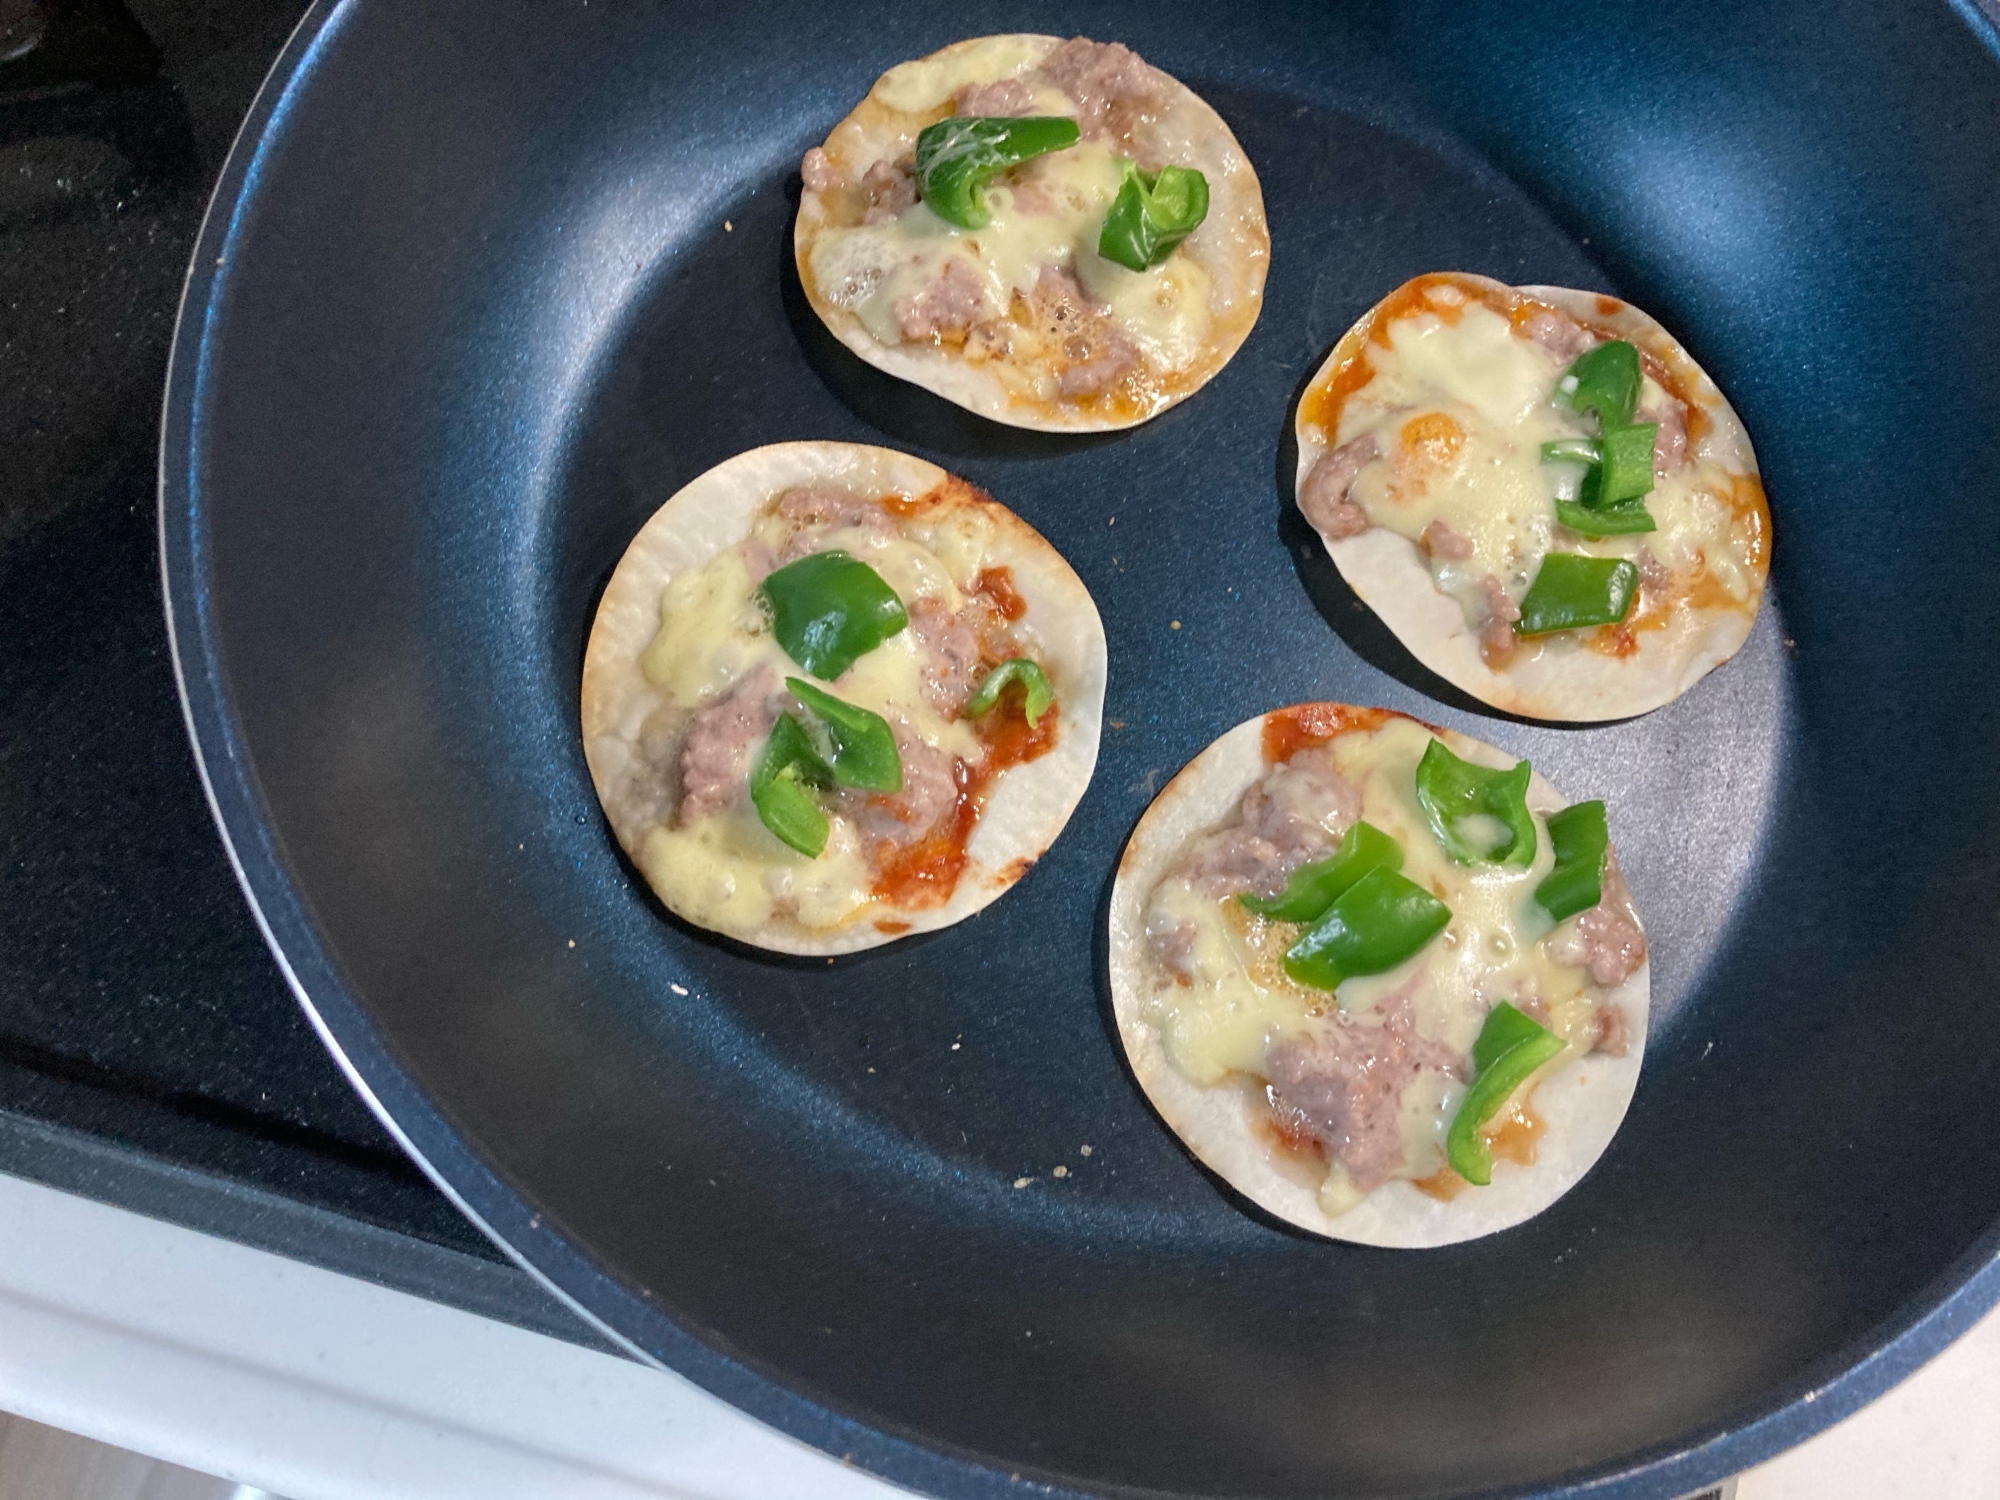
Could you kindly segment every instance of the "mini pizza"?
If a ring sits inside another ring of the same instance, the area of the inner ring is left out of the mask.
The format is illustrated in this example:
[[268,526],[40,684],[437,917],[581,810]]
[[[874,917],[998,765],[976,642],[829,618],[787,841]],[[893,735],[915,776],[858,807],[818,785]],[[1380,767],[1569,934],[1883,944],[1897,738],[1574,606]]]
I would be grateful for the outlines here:
[[1104,430],[1136,425],[1190,395],[1221,369],[1251,331],[1260,307],[1270,246],[1258,180],[1228,127],[1197,95],[1120,44],[1024,34],[973,38],[890,70],[802,164],[803,191],[794,236],[799,275],[812,308],[839,339],[868,363],[996,421],[1041,430]]
[[584,748],[594,785],[615,836],[668,909],[691,923],[758,947],[794,954],[837,954],[953,923],[981,909],[1022,877],[1065,825],[1094,770],[1106,669],[1106,639],[1089,593],[1058,552],[1011,511],[930,463],[886,449],[832,442],[793,442],[752,450],[714,467],[674,495],[637,533],[607,584],[587,645],[580,696]]
[[1647,940],[1610,846],[1603,802],[1565,803],[1529,766],[1477,741],[1385,710],[1319,703],[1281,709],[1239,725],[1209,746],[1162,791],[1138,824],[1117,871],[1109,917],[1110,978],[1119,1036],[1137,1079],[1164,1120],[1208,1167],[1262,1208],[1314,1234],[1385,1247],[1435,1247],[1498,1231],[1540,1212],[1578,1182],[1609,1144],[1635,1089],[1648,1020]]
[[1511,288],[1481,276],[1446,272],[1417,278],[1387,296],[1343,336],[1299,402],[1297,503],[1347,581],[1423,665],[1493,707],[1542,720],[1599,721],[1643,713],[1669,702],[1742,647],[1763,599],[1771,522],[1749,437],[1720,391],[1657,321],[1613,297],[1554,287]]

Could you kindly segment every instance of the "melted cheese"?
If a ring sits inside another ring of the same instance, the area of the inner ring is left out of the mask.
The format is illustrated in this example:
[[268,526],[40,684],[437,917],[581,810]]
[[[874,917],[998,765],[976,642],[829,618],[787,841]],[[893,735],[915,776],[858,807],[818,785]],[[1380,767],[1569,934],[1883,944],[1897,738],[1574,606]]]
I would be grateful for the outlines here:
[[[1430,560],[1437,586],[1460,603],[1472,625],[1488,618],[1482,582],[1490,574],[1518,603],[1553,545],[1595,556],[1635,558],[1643,548],[1683,578],[1706,569],[1736,601],[1749,601],[1758,586],[1736,534],[1728,500],[1733,480],[1720,464],[1693,459],[1655,486],[1644,501],[1658,528],[1652,533],[1594,539],[1577,536],[1554,522],[1551,470],[1539,459],[1542,442],[1592,434],[1588,423],[1552,396],[1567,363],[1514,329],[1507,318],[1475,301],[1464,301],[1450,323],[1431,311],[1399,318],[1386,325],[1387,342],[1370,347],[1372,378],[1345,405],[1330,447],[1372,431],[1382,456],[1359,472],[1350,494],[1372,523],[1417,542],[1431,522],[1441,521],[1473,545],[1471,558]],[[1640,409],[1662,403],[1665,394],[1647,378]],[[1456,440],[1438,441],[1447,424],[1457,430]]]
[[[1349,979],[1333,994],[1291,981],[1282,968],[1283,953],[1302,931],[1298,925],[1257,919],[1232,897],[1212,901],[1171,875],[1150,894],[1144,916],[1149,937],[1161,938],[1183,926],[1193,927],[1189,984],[1160,968],[1145,1003],[1174,1067],[1196,1085],[1214,1086],[1234,1074],[1261,1076],[1266,1050],[1336,1005],[1349,1015],[1380,1018],[1382,1001],[1422,976],[1410,1000],[1416,1033],[1468,1055],[1494,1002],[1538,997],[1548,1008],[1549,1026],[1570,1044],[1543,1072],[1592,1045],[1595,1004],[1584,970],[1550,960],[1544,943],[1554,926],[1531,894],[1554,864],[1544,818],[1536,814],[1537,853],[1529,866],[1456,865],[1437,842],[1415,797],[1415,769],[1432,735],[1413,721],[1395,719],[1374,731],[1343,735],[1327,748],[1336,769],[1362,794],[1362,818],[1397,839],[1405,852],[1401,873],[1443,899],[1453,914],[1445,930],[1419,953],[1388,973]],[[1435,1071],[1423,1070],[1406,1088],[1398,1106],[1407,1177],[1424,1177],[1442,1164],[1444,1135],[1465,1088]],[[1338,1166],[1331,1170],[1320,1203],[1331,1214],[1352,1206],[1361,1197]]]
[[1019,167],[985,191],[991,219],[981,230],[959,230],[918,203],[892,222],[824,230],[812,244],[807,260],[817,289],[830,303],[853,311],[874,339],[890,346],[902,340],[896,306],[923,293],[954,259],[972,273],[983,290],[984,318],[1005,317],[1016,294],[1030,296],[1046,267],[1073,269],[1087,292],[1107,306],[1112,321],[1159,370],[1179,369],[1196,359],[1210,324],[1210,280],[1198,263],[1178,252],[1149,272],[1134,272],[1100,258],[1095,248],[1106,215],[1123,181],[1119,158],[1100,142],[1086,141]]
[[[640,659],[642,672],[667,700],[663,710],[682,722],[761,667],[814,682],[845,701],[906,724],[924,743],[974,762],[986,752],[970,725],[942,717],[923,690],[922,655],[908,628],[857,660],[840,678],[829,682],[814,677],[792,661],[776,641],[740,544],[674,578],[661,593],[659,628]],[[872,874],[848,821],[831,811],[829,845],[816,860],[799,855],[766,830],[747,801],[686,827],[658,825],[645,837],[640,862],[655,888],[691,921],[724,931],[750,931],[783,912],[810,928],[839,927],[869,905]],[[833,530],[816,539],[818,551],[841,547],[876,569],[906,603],[934,596],[955,612],[962,602],[962,588],[979,570],[981,549],[991,530],[975,525],[959,531],[943,526],[910,528],[916,536],[860,528]],[[790,528],[766,516],[752,534],[765,545],[781,543]],[[753,766],[762,752],[761,741],[745,761]]]
[[987,36],[934,55],[900,64],[881,76],[872,92],[878,100],[894,110],[922,114],[940,107],[958,90],[969,85],[983,85],[1018,76],[1039,62],[1043,49],[1034,37],[1021,34]]

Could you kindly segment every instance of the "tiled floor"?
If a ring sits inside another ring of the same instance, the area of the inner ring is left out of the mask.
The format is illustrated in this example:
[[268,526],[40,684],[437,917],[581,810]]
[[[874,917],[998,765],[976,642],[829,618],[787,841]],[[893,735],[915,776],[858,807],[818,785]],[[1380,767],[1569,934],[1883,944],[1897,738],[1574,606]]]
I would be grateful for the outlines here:
[[0,1413],[0,1500],[277,1500],[265,1491],[199,1473]]

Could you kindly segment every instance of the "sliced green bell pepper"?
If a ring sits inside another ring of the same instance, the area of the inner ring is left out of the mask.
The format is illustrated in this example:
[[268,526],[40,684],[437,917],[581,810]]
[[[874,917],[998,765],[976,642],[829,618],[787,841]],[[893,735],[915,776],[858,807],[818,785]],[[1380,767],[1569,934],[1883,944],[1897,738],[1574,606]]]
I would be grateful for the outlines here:
[[1244,892],[1236,898],[1247,910],[1272,920],[1305,923],[1317,920],[1336,899],[1374,868],[1401,869],[1403,850],[1395,838],[1364,821],[1350,826],[1333,856],[1301,866],[1290,874],[1284,891],[1275,897],[1261,898]]
[[1604,432],[1629,423],[1637,406],[1642,377],[1638,351],[1632,343],[1616,340],[1601,343],[1579,356],[1557,385],[1558,396],[1579,413],[1595,413]]
[[[1533,862],[1538,844],[1534,821],[1525,801],[1532,770],[1526,759],[1503,771],[1469,763],[1456,756],[1440,740],[1431,740],[1415,772],[1416,797],[1439,844],[1455,862],[1464,865],[1481,863],[1525,866]],[[1466,826],[1473,817],[1485,820],[1484,826],[1494,834],[1482,847],[1467,835],[1480,825]]]
[[902,785],[902,769],[892,730],[885,719],[871,711],[835,697],[799,678],[788,677],[785,684],[794,697],[825,724],[833,753],[825,758],[834,780],[842,785],[886,793],[898,792]]
[[1605,428],[1601,438],[1602,459],[1598,489],[1593,503],[1604,508],[1639,499],[1653,488],[1656,423],[1638,423]]
[[988,673],[977,690],[961,709],[961,716],[969,718],[980,717],[994,708],[1009,685],[1018,683],[1022,686],[1024,715],[1032,728],[1054,704],[1054,692],[1041,668],[1029,658],[1013,658],[1002,663]]
[[1446,1145],[1449,1166],[1469,1183],[1482,1186],[1491,1184],[1492,1155],[1480,1130],[1535,1071],[1563,1050],[1563,1040],[1504,1001],[1490,1011],[1473,1050],[1475,1077],[1449,1127]]
[[764,825],[783,842],[809,857],[818,857],[825,845],[829,831],[828,821],[808,787],[825,788],[833,778],[832,770],[814,747],[807,732],[789,712],[779,714],[764,751],[752,773],[750,783],[751,799]]
[[907,626],[907,613],[893,590],[872,568],[838,549],[808,555],[766,576],[759,590],[771,609],[775,637],[787,654],[810,674],[828,682],[836,679],[858,659]]
[[1377,866],[1353,883],[1285,953],[1284,970],[1298,982],[1333,991],[1346,979],[1388,971],[1417,953],[1448,924],[1452,912],[1428,891],[1390,868]]
[[1549,816],[1546,822],[1554,857],[1554,867],[1534,891],[1535,900],[1558,922],[1600,904],[1608,847],[1608,832],[1605,805],[1601,800],[1574,804]]
[[1595,537],[1650,532],[1657,529],[1655,520],[1642,504],[1627,504],[1614,507],[1595,508],[1582,503],[1558,499],[1555,504],[1558,523],[1583,535]]
[[948,117],[920,131],[914,151],[915,176],[920,198],[938,217],[960,228],[977,231],[991,220],[984,193],[985,183],[1002,171],[1033,158],[1075,145],[1081,136],[1077,122],[1066,117]]
[[1517,635],[1528,636],[1581,627],[1617,623],[1625,618],[1638,587],[1638,570],[1630,560],[1591,557],[1573,553],[1553,552],[1546,555],[1526,596],[1521,600],[1521,617],[1515,627]]
[[1199,170],[1170,165],[1153,174],[1143,172],[1129,159],[1122,164],[1123,181],[1101,231],[1097,252],[1106,259],[1138,272],[1160,265],[1204,219],[1209,207],[1209,192],[1205,177]]

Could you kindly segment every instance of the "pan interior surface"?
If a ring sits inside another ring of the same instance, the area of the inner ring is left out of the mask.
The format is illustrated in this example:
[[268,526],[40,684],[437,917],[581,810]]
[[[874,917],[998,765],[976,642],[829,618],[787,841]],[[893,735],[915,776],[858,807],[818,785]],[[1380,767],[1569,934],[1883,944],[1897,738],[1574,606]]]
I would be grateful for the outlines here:
[[[1567,7],[1027,6],[1006,27],[1123,39],[1217,107],[1261,174],[1274,246],[1262,322],[1210,388],[1135,432],[1070,439],[994,427],[862,365],[813,319],[790,263],[798,162],[883,69],[961,34],[924,6],[649,7],[458,0],[408,7],[348,2],[311,15],[239,143],[199,249],[170,379],[162,496],[169,608],[198,749],[247,890],[329,1041],[440,1180],[527,1261],[628,1341],[773,1423],[932,1492],[1274,1497],[1673,1494],[1743,1465],[1852,1408],[2000,1289],[2000,1037],[1991,1002],[2000,910],[1996,543],[2000,521],[2000,62],[1948,6],[1669,5],[1582,27]],[[1154,792],[1226,726],[1305,699],[1384,704],[1523,753],[1570,798],[1602,797],[1653,943],[1653,1034],[1632,1112],[1597,1169],[1546,1214],[1502,1235],[1432,1252],[1385,1253],[1284,1231],[1204,1175],[1145,1106],[1108,1028],[1102,917],[1119,849]],[[784,960],[715,941],[670,918],[619,855],[595,803],[576,731],[580,656],[598,591],[638,525],[684,482],[743,448],[802,437],[911,449],[989,490],[1055,543],[1093,590],[1112,669],[1098,775],[1065,833],[1017,889],[958,927],[837,962]],[[1776,521],[1771,594],[1742,655],[1657,714],[1585,731],[1497,720],[1422,671],[1355,600],[1291,505],[1293,402],[1334,339],[1386,289],[1434,268],[1616,292],[1658,315],[1723,387],[1755,439]]]

